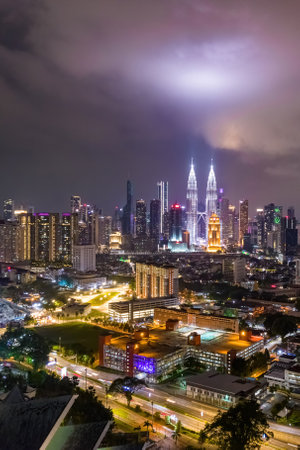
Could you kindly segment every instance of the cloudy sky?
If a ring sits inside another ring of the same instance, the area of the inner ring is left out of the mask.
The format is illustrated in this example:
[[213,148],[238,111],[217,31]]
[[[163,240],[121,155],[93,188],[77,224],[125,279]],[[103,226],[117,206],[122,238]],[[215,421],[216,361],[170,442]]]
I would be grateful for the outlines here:
[[227,1],[177,0],[1,0],[0,5],[0,139],[1,158],[0,200],[12,196],[17,203],[35,205],[36,210],[68,210],[70,194],[80,194],[85,201],[96,204],[109,215],[116,204],[124,205],[126,180],[129,176],[135,184],[135,197],[149,199],[156,197],[156,180],[169,180],[170,201],[184,201],[190,158],[194,157],[199,187],[199,196],[203,197],[211,157],[214,158],[218,184],[234,203],[248,197],[252,210],[272,201],[286,207],[292,204],[300,211],[300,57],[300,2],[293,0]]

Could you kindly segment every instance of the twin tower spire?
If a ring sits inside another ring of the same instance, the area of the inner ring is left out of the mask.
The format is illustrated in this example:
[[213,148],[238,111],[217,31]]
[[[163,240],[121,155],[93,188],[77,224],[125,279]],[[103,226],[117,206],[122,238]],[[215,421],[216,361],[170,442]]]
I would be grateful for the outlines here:
[[[195,172],[193,158],[192,158],[191,162],[191,166],[188,179],[187,188],[187,229],[190,235],[190,245],[196,245],[199,243],[198,240],[199,235],[198,230],[198,193],[197,180]],[[212,213],[217,213],[217,186],[215,174],[212,160],[211,162],[210,170],[207,183],[206,196],[206,236],[207,234],[207,225],[208,221]]]

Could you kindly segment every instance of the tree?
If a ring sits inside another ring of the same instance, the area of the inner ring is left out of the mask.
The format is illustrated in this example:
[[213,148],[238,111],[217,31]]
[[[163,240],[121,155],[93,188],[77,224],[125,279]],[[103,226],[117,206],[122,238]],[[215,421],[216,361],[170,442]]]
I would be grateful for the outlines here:
[[276,313],[274,314],[267,314],[264,323],[264,325],[270,336],[275,336],[279,335],[283,339],[287,334],[297,332],[297,319],[292,316],[284,315],[281,313]]
[[127,376],[128,377],[115,379],[111,385],[108,391],[108,393],[115,394],[120,394],[124,396],[126,398],[127,402],[127,406],[129,407],[134,393],[146,385],[145,381],[139,379],[135,377],[131,377]]
[[80,424],[92,422],[98,421],[97,422],[109,420],[113,420],[113,414],[111,408],[106,408],[101,401],[99,401],[96,395],[95,390],[91,385],[87,390],[83,390],[78,388],[74,391],[79,395],[65,420],[65,424]]
[[254,400],[244,400],[232,406],[224,413],[219,412],[212,422],[206,424],[204,429],[200,433],[199,441],[203,443],[208,440],[222,449],[227,450],[247,450],[260,448],[260,444],[262,443],[264,438],[269,439],[273,434],[268,431],[269,427],[267,419],[263,412],[261,411],[258,403]]
[[149,439],[149,427],[151,427],[153,431],[153,427],[151,423],[152,422],[150,422],[147,420],[146,420],[143,425],[143,427],[146,427],[147,431],[147,439]]
[[25,392],[27,384],[26,378],[22,375],[14,374],[10,368],[9,367],[5,367],[1,370],[0,375],[0,391],[3,392],[7,392],[11,390],[15,385],[18,385],[21,391]]
[[0,356],[4,359],[13,358],[19,361],[27,360],[28,363],[32,365],[35,370],[45,365],[48,361],[48,357],[50,350],[50,346],[44,338],[31,330],[23,328],[19,328],[15,329],[8,329],[3,335],[0,340]]
[[240,376],[243,377],[248,375],[249,369],[247,361],[243,358],[239,357],[236,357],[232,362],[232,364],[231,373],[236,376]]
[[280,318],[278,317],[273,323],[271,330],[271,334],[274,335],[280,335],[283,340],[285,336],[290,333],[295,333],[297,330],[297,325],[296,318],[289,316],[284,315]]
[[176,445],[178,440],[178,439],[181,435],[182,425],[180,419],[177,423],[177,424],[173,433],[172,432],[172,437],[175,441]]

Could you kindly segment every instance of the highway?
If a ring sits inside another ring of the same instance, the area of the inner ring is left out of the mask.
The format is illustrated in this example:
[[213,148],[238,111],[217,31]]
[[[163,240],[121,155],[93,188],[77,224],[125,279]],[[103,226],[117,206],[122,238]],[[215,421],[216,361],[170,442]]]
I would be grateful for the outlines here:
[[[211,421],[218,411],[215,407],[197,402],[178,395],[165,391],[163,386],[152,386],[141,389],[134,397],[133,406],[139,404],[142,409],[152,414],[152,401],[153,403],[153,414],[158,411],[163,416],[169,415],[172,416],[174,423],[179,419],[183,426],[194,431],[199,432],[204,426],[207,421]],[[66,367],[68,376],[75,375],[79,377],[81,387],[88,385],[94,386],[98,395],[102,400],[107,401],[105,394],[105,388],[110,385],[113,380],[120,377],[120,375],[103,371],[96,370],[76,364],[72,363],[53,353],[50,355],[51,359],[57,358],[57,363],[56,370],[60,374],[60,367]],[[261,447],[264,449],[274,448],[285,449],[290,449],[295,447],[295,436],[299,436],[299,445],[300,443],[300,430],[296,428],[286,426],[274,423],[270,423],[271,430],[285,433],[284,438],[286,442],[282,442],[273,438]],[[144,422],[145,418],[136,413],[129,411],[125,406],[125,402],[122,397],[118,397],[118,402],[109,397],[109,405],[114,411],[115,417],[121,419],[117,413],[121,411],[126,418],[127,423],[137,423]],[[167,435],[171,433],[167,427],[159,431]],[[289,434],[294,437],[289,439]]]

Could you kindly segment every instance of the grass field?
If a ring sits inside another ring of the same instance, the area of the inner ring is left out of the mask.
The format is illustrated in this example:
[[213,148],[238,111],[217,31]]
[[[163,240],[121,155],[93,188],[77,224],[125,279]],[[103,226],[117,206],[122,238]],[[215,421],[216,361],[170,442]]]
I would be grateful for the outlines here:
[[61,346],[67,346],[73,344],[80,344],[85,347],[85,348],[96,352],[98,349],[99,342],[98,341],[100,335],[105,335],[110,334],[117,335],[118,333],[111,332],[107,330],[100,327],[84,323],[78,322],[67,322],[69,323],[58,324],[40,327],[35,327],[34,330],[39,334],[48,339],[52,344],[57,345],[59,344],[59,338],[61,338]]

